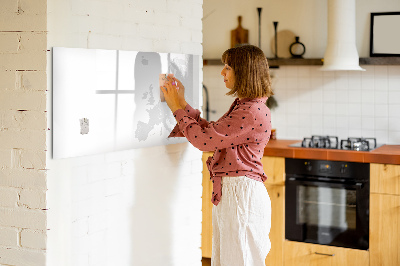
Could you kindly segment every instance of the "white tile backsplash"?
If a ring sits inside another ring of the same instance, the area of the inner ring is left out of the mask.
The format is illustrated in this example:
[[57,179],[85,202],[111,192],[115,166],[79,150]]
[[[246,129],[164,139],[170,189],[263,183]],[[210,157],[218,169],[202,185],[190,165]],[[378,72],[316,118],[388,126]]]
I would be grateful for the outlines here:
[[285,75],[287,77],[298,77],[298,67],[294,66],[286,66],[288,67],[284,67],[286,68]]
[[364,88],[361,92],[362,103],[374,103],[375,101],[375,94],[374,90],[364,90]]
[[388,118],[389,115],[388,110],[388,105],[382,104],[376,104],[375,107],[375,117],[378,118]]
[[400,79],[400,67],[398,66],[388,66],[388,75],[389,79],[391,78],[395,78]]
[[374,100],[375,104],[387,104],[388,102],[388,91],[381,91],[375,90]]
[[[345,116],[348,114],[348,104],[346,103],[337,103],[336,106],[336,115],[344,117]],[[346,99],[347,101],[347,98]]]
[[373,90],[374,88],[374,76],[362,76],[362,80],[361,85],[363,91]]
[[309,68],[298,68],[298,77],[305,78],[309,78],[311,75],[311,69]]
[[387,79],[388,71],[388,66],[384,65],[382,66],[378,65],[374,67],[374,71],[375,77],[378,77],[383,79]]
[[339,90],[347,90],[349,88],[348,75],[340,75],[336,77],[335,82],[335,87]]
[[389,91],[396,91],[400,90],[400,77],[389,77],[388,82],[388,87]]
[[367,117],[371,116],[371,117],[375,115],[375,106],[373,104],[369,103],[362,103],[361,106],[362,117]]
[[362,90],[360,89],[356,90],[352,89],[354,90],[349,90],[348,93],[348,99],[349,103],[353,103],[358,104],[362,102]]
[[400,118],[400,104],[390,104],[392,105],[388,105],[389,118],[393,117],[396,118]]
[[346,129],[348,128],[349,118],[348,116],[337,116],[336,119],[336,128],[339,129]]
[[389,97],[388,96],[389,102],[389,104],[400,104],[400,88],[396,91],[389,91],[388,95]]
[[389,118],[385,117],[375,117],[375,129],[378,130],[388,131],[389,127]]
[[348,115],[351,116],[357,116],[361,117],[362,112],[361,109],[361,104],[350,103],[348,106]]
[[311,81],[310,80],[309,76],[305,76],[303,77],[299,77],[298,80],[298,88],[301,89],[309,90],[310,88]]
[[386,75],[383,75],[386,77],[382,77],[380,76],[376,78],[375,77],[374,84],[374,88],[375,92],[383,91],[387,91],[388,89],[388,79]]
[[[277,138],[282,139],[299,139],[313,135],[323,134],[336,135],[341,139],[349,137],[376,137],[379,143],[400,144],[400,66],[385,66],[361,65],[367,71],[320,71],[318,66],[282,66],[278,69],[272,69],[274,96],[278,103],[279,107],[271,112],[273,127],[277,129]],[[204,83],[210,91],[210,109],[218,111],[211,115],[215,121],[226,112],[234,98],[224,96],[226,90],[220,75],[221,66],[204,66]]]

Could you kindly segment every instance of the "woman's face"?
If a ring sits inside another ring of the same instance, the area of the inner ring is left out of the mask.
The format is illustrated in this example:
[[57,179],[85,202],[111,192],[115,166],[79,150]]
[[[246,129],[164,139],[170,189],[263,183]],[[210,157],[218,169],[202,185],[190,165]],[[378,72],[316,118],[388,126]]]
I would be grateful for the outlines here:
[[235,77],[234,70],[228,65],[226,63],[222,71],[221,70],[221,74],[224,78],[225,86],[230,89],[233,89],[234,87],[235,81]]

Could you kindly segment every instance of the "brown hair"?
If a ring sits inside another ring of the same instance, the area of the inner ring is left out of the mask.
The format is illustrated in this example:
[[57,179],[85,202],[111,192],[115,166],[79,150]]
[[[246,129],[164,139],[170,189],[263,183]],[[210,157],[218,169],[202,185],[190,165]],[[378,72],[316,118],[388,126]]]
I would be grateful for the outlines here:
[[241,98],[253,98],[268,97],[272,95],[271,80],[269,73],[269,69],[267,60],[262,50],[255,46],[251,45],[244,45],[226,50],[223,54],[221,59],[223,63],[228,65],[233,69],[235,76],[235,82],[234,87],[226,94]]

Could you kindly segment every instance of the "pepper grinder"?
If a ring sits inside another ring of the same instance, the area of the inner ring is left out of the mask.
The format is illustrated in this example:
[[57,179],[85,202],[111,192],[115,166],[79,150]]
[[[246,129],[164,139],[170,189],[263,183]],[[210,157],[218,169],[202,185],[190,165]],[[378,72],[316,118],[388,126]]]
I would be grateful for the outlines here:
[[259,47],[261,50],[261,14],[262,8],[258,7],[260,8],[257,8],[258,12],[259,22]]
[[278,58],[277,45],[277,30],[278,22],[276,21],[273,22],[275,33],[275,58]]

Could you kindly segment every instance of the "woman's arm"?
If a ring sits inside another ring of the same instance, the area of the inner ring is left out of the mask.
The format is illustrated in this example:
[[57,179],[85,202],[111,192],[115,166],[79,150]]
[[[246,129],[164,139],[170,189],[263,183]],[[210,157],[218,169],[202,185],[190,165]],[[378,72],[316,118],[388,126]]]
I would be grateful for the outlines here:
[[[184,96],[185,92],[185,88],[179,79],[167,77],[167,82],[165,83],[165,87],[161,88],[164,94],[166,101],[172,112],[176,111],[178,108],[178,104],[187,114],[187,115],[194,119],[203,127],[210,125],[208,121],[200,117],[200,111],[191,107],[186,101]],[[185,137],[180,130],[178,124],[177,124],[172,131],[168,137]]]
[[196,120],[189,116],[182,110],[175,110],[174,115],[179,124],[180,132],[188,139],[191,144],[202,151],[211,151],[217,149],[230,148],[242,144],[252,142],[257,142],[256,136],[257,136],[256,132],[260,132],[260,126],[263,130],[268,125],[259,124],[250,110],[242,111],[244,110],[234,110],[229,115],[215,123],[209,123],[207,127],[202,127]]

